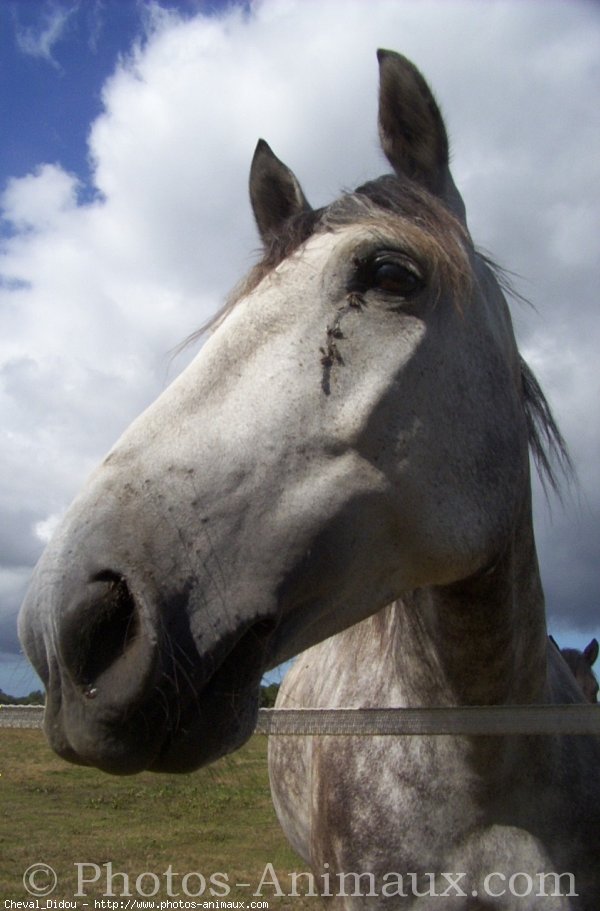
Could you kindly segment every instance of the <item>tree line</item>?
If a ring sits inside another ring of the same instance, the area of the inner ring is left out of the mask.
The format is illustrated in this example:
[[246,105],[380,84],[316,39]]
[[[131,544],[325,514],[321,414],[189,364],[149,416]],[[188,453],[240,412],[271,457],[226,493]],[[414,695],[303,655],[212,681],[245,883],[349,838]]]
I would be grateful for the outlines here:
[[5,693],[0,688],[0,705],[44,705],[45,701],[45,696],[43,692],[39,690],[32,691],[27,696],[19,697],[15,697]]

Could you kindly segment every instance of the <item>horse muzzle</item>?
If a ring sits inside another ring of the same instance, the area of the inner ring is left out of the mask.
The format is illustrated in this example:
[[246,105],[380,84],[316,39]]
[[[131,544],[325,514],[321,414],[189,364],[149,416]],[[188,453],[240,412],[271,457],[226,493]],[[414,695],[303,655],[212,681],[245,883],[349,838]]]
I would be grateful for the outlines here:
[[191,771],[240,746],[251,735],[256,719],[259,685],[272,624],[259,618],[227,633],[211,645],[195,641],[190,628],[196,594],[190,584],[165,594],[164,602],[153,592],[143,592],[132,577],[113,570],[95,571],[85,583],[73,586],[72,573],[54,574],[55,584],[47,583],[42,560],[24,603],[20,618],[20,636],[29,657],[46,686],[47,700],[44,726],[51,746],[61,757],[78,764],[93,765],[113,774],[132,774],[148,768],[158,771]]

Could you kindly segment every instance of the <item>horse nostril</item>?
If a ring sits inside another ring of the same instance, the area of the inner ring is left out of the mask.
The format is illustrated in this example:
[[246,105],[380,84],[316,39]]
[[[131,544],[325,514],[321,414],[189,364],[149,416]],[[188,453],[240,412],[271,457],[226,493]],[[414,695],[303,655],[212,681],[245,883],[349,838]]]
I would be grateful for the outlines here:
[[136,641],[140,634],[140,623],[135,601],[125,579],[120,575],[108,570],[95,574],[86,588],[85,596],[65,618],[61,632],[61,642],[63,658],[73,680],[84,688],[84,695],[91,700],[98,694],[97,681],[111,669],[117,667]]
[[[135,603],[125,579],[108,570],[95,576],[93,582],[102,583],[106,586],[106,591],[98,603],[98,616],[92,621],[89,635],[90,645],[87,658],[83,666],[82,681],[91,683],[96,680],[124,654],[139,632],[139,623]],[[92,697],[93,688],[89,689],[88,696]]]

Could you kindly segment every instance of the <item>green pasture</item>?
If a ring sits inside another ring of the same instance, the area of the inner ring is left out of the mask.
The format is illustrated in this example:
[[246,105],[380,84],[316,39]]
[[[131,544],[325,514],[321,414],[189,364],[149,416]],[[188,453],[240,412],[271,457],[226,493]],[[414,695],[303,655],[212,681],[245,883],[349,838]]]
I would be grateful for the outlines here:
[[[191,897],[195,901],[221,900],[268,901],[268,908],[319,909],[321,900],[306,895],[308,876],[297,877],[295,890],[291,873],[305,873],[307,865],[290,850],[278,825],[270,800],[266,760],[267,737],[255,736],[243,749],[206,769],[184,776],[144,773],[134,777],[116,778],[92,769],[67,765],[51,753],[40,730],[0,728],[0,899],[25,900],[31,898],[23,886],[23,873],[34,864],[47,864],[57,873],[58,885],[48,899],[77,901],[79,909],[107,895],[107,886],[119,900],[129,892],[133,898],[151,901]],[[100,871],[96,883],[83,883],[84,896],[76,896],[79,870],[83,879],[90,880]],[[46,881],[42,870],[32,882],[42,890]],[[259,897],[252,896],[263,876],[264,884]],[[277,895],[272,872],[285,895]],[[235,883],[248,883],[252,886],[238,888]],[[201,896],[203,877],[207,886]],[[215,889],[211,896],[211,875]]]

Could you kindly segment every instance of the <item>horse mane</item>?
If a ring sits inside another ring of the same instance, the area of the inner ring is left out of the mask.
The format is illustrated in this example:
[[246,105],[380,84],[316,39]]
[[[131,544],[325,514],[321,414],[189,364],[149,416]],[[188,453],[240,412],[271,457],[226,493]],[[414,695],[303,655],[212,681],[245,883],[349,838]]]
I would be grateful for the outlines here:
[[520,362],[524,407],[527,426],[530,451],[546,496],[550,489],[560,497],[561,489],[561,478],[570,481],[575,475],[575,470],[565,441],[559,429],[548,402],[533,372],[521,355]]
[[[529,447],[544,493],[548,499],[550,491],[561,497],[562,481],[570,482],[575,476],[576,472],[567,447],[546,397],[534,373],[523,357],[519,355],[523,401],[528,435]],[[529,300],[515,289],[512,279],[515,275],[493,260],[489,254],[478,249],[477,254],[490,270],[504,294],[519,303],[533,306]]]

